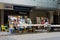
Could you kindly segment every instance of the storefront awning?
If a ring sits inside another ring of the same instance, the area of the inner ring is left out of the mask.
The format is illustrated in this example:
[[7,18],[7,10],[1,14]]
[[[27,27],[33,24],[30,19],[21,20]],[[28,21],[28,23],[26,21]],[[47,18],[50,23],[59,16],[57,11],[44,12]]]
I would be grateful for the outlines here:
[[25,12],[26,13],[31,12],[29,11],[33,8],[32,7],[22,6],[13,6],[13,10],[16,11]]

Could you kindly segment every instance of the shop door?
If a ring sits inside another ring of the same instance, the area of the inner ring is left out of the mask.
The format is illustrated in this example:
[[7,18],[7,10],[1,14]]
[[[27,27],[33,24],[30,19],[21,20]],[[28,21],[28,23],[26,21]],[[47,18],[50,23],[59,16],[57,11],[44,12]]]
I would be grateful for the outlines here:
[[58,19],[58,23],[60,26],[60,14],[59,12]]
[[53,20],[54,24],[58,24],[58,15],[53,15]]

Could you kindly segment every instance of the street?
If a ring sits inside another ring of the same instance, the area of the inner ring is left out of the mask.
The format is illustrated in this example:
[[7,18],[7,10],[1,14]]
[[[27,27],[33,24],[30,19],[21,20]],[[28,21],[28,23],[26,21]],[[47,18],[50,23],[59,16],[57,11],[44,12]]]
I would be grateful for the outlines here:
[[2,36],[0,36],[0,40],[60,40],[60,32],[45,32],[43,33],[39,33],[27,34],[15,35]]

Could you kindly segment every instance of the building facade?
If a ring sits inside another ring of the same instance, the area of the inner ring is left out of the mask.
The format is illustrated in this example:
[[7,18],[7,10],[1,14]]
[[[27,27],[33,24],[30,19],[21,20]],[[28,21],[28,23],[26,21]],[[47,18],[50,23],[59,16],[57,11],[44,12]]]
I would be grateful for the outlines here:
[[0,0],[1,3],[7,3],[12,4],[19,5],[32,6],[45,8],[56,8],[57,6],[57,0]]
[[[59,24],[60,23],[59,20],[60,20],[59,15],[60,15],[59,13],[60,13],[59,10],[60,10],[60,7],[59,6],[60,6],[60,4],[59,4],[60,2],[58,0],[0,0],[0,13],[1,13],[1,16],[0,17],[1,17],[0,21],[1,22],[0,25],[4,24],[4,20],[7,20],[7,19],[4,19],[5,16],[7,18],[6,15],[12,15],[12,14],[15,15],[15,13],[17,13],[17,15],[19,15],[19,12],[23,12],[21,10],[24,9],[25,10],[26,7],[26,10],[29,10],[29,11],[24,11],[24,13],[26,12],[26,14],[23,14],[23,15],[28,15],[31,18],[33,23],[35,23],[35,19],[34,19],[37,16],[41,17],[44,16],[44,17],[48,17],[50,21],[50,23],[53,23],[53,24]],[[21,8],[19,9],[19,8]],[[21,7],[22,6],[22,7]],[[18,8],[18,9],[17,8]],[[22,8],[22,9],[21,9]],[[17,11],[16,11],[17,10]]]

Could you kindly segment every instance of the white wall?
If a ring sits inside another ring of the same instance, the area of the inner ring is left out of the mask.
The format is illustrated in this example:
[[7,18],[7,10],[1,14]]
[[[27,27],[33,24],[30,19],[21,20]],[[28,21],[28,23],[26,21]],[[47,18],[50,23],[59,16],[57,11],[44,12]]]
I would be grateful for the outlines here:
[[58,4],[58,8],[56,8],[60,10],[60,4]]
[[56,1],[58,2],[58,8],[60,11],[60,0]]
[[7,3],[15,4],[22,5],[35,6],[43,7],[48,8],[56,8],[57,6],[57,1],[55,0],[0,0],[0,2]]

